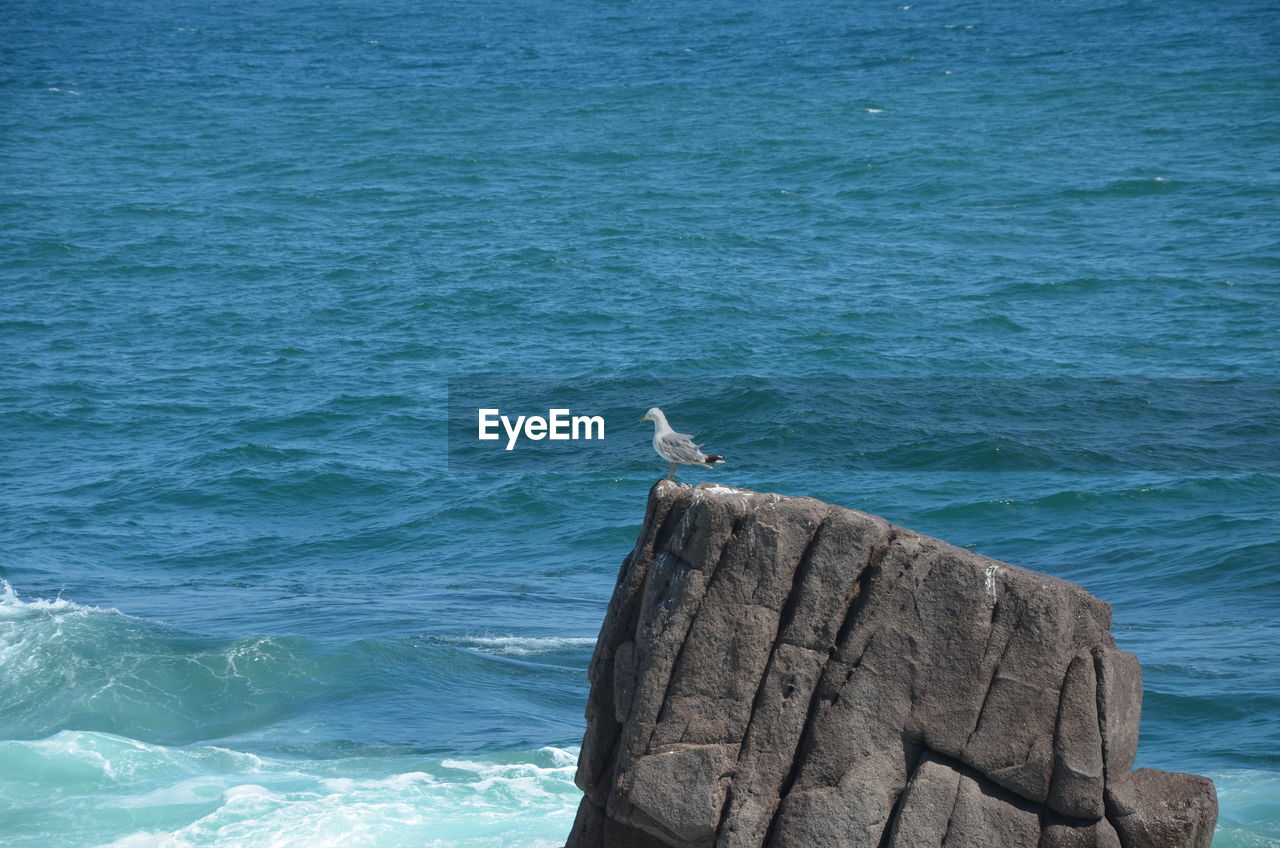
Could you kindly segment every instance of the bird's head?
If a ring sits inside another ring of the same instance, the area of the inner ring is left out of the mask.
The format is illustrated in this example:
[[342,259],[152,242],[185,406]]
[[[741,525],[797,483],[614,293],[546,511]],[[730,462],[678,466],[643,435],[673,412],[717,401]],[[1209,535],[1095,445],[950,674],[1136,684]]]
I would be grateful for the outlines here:
[[665,421],[665,417],[662,411],[657,406],[649,409],[641,420],[643,422],[649,421],[654,422]]

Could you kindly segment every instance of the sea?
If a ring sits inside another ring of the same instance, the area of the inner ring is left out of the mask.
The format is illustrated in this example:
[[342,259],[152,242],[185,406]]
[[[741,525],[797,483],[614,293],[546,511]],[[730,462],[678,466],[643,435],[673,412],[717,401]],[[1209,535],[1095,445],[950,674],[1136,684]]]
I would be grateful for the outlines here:
[[[1145,694],[1138,765],[1209,775],[1220,793],[1216,848],[1280,846],[1280,489],[1275,408],[1280,368],[1280,10],[1272,0],[870,0],[866,2],[609,0],[163,0],[3,1],[0,22],[0,841],[7,848],[367,847],[546,848],[564,844],[580,795],[573,784],[595,635],[663,462],[648,451],[652,405],[729,461],[679,478],[822,498],[1081,585],[1113,605],[1116,642],[1143,662]],[[450,443],[450,394],[486,379],[565,387],[647,385],[612,415],[598,462],[490,467]],[[1071,406],[1062,387],[1120,380],[1136,408],[1177,381],[1199,387],[1195,451],[1175,440],[1091,442],[1085,462],[1066,425],[1014,440],[986,429],[1018,416],[1005,391],[1131,436],[1109,404]],[[853,398],[872,379],[878,396],[909,393],[918,402],[816,430],[802,425],[815,380]],[[1005,410],[958,440],[942,381],[965,381],[967,404]],[[858,453],[873,432],[893,450]]]

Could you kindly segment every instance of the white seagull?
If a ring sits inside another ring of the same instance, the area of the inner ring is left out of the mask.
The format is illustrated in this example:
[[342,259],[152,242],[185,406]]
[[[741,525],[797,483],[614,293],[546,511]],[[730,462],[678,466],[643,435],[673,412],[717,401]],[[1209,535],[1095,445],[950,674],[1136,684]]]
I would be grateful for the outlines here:
[[674,480],[678,463],[703,466],[712,468],[726,460],[723,456],[714,454],[704,454],[692,440],[691,435],[674,432],[668,423],[664,414],[658,407],[650,408],[640,421],[652,421],[655,425],[655,433],[653,439],[653,446],[658,455],[669,462],[668,480]]

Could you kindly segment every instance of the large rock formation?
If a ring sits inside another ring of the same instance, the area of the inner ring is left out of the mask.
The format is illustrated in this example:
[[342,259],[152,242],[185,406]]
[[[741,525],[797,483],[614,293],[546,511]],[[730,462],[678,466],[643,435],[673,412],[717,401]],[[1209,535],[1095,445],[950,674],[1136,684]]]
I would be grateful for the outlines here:
[[622,567],[590,668],[591,691],[577,783],[585,794],[567,848],[821,848],[949,846],[1059,848],[1135,848],[1209,845],[1217,814],[1213,783],[1195,776],[1133,769],[1142,692],[1140,663],[1114,646],[1110,606],[1074,584],[996,561],[887,523],[878,517],[814,501],[708,485],[693,488],[662,480],[651,492],[643,531]]

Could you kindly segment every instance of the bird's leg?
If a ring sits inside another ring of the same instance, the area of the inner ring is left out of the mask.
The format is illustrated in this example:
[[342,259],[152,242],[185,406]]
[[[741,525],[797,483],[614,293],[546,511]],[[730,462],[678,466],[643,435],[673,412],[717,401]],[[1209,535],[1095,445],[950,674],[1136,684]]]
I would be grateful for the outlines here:
[[670,481],[674,481],[677,471],[677,464],[674,462],[669,462],[669,471],[668,475],[666,479]]

